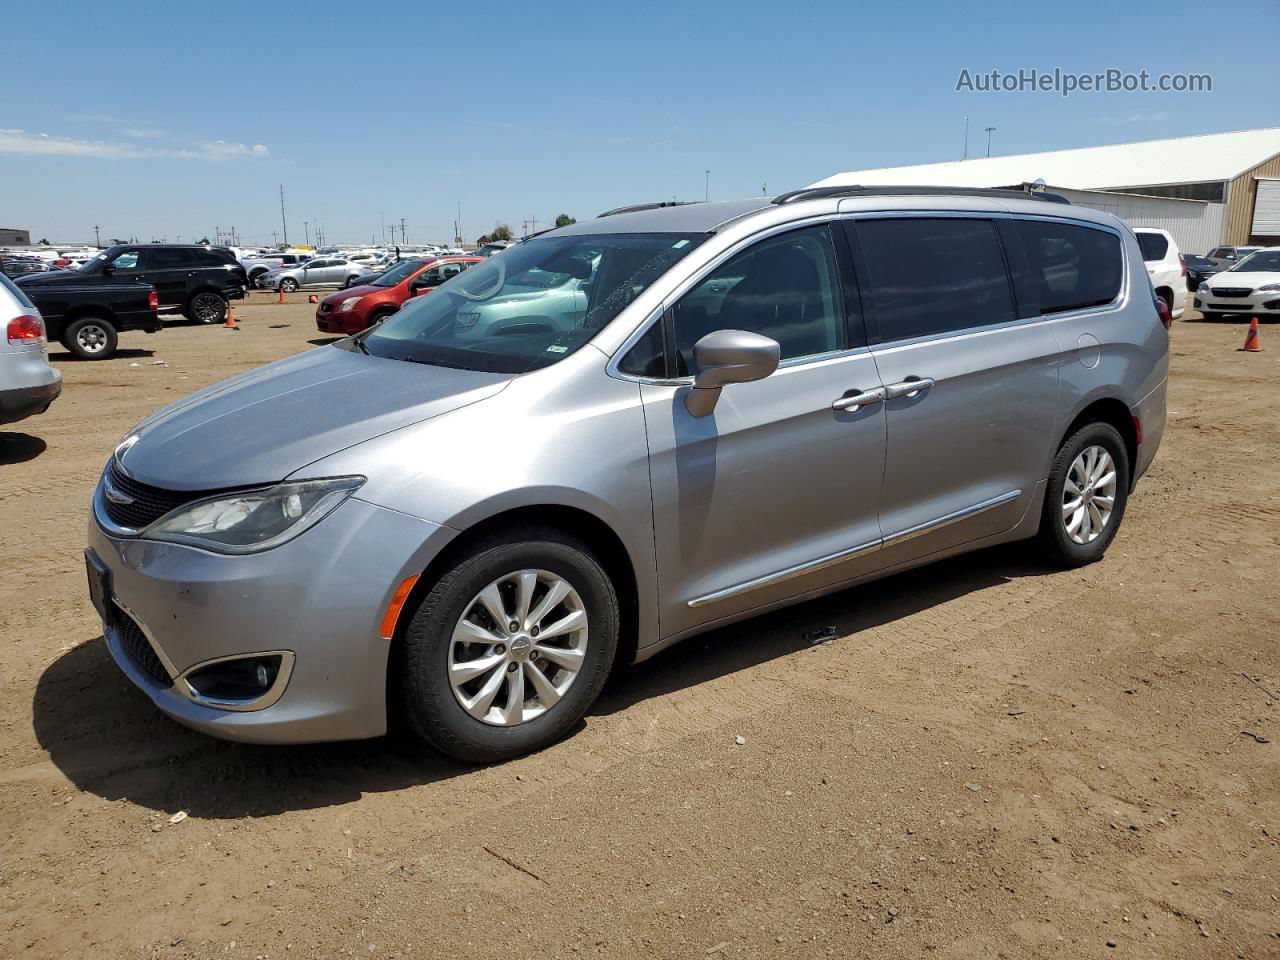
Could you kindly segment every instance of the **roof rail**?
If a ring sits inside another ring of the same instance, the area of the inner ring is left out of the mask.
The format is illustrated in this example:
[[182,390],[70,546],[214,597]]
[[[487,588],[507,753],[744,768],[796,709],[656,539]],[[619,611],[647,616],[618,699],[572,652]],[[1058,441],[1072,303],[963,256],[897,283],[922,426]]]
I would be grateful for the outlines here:
[[620,214],[686,205],[697,201],[663,201],[628,205],[612,209],[599,214],[597,218],[601,218]]
[[1034,192],[1014,189],[896,185],[892,186],[875,186],[848,185],[804,188],[779,195],[772,202],[779,205],[802,200],[850,197],[901,196],[969,196],[1010,199],[1031,199],[1064,204],[1070,204],[1069,200],[1058,194],[1039,191]]

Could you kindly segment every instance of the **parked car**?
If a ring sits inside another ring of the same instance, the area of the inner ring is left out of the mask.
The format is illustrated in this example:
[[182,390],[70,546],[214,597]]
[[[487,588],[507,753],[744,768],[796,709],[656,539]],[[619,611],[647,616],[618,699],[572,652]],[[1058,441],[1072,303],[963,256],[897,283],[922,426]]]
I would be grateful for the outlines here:
[[474,251],[475,255],[482,257],[489,257],[501,252],[515,245],[515,241],[492,241],[481,245]]
[[394,269],[397,264],[392,264],[387,267],[380,267],[369,272],[350,277],[344,282],[340,289],[347,289],[358,286],[368,285],[372,283],[390,269]]
[[177,310],[193,322],[209,324],[224,322],[229,300],[243,298],[247,279],[244,269],[227,251],[214,246],[173,244],[115,245],[96,256],[79,269],[24,277],[18,282],[31,293],[38,287],[44,288],[64,284],[85,287],[90,285],[149,284],[155,288],[160,310]]
[[272,271],[297,266],[314,258],[309,254],[281,253],[255,257],[251,257],[241,260],[241,264],[245,268],[249,287],[257,287],[262,276]]
[[429,257],[403,261],[377,277],[366,285],[357,286],[334,293],[321,300],[316,313],[317,329],[325,333],[353,334],[383,320],[398,310],[412,297],[428,293],[483,259],[474,256],[451,258]]
[[1208,280],[1200,284],[1196,292],[1194,303],[1206,319],[1218,319],[1233,315],[1245,318],[1252,316],[1280,316],[1280,247],[1259,248],[1227,270],[1216,274]]
[[1157,295],[1164,301],[1174,319],[1181,317],[1185,308],[1186,294],[1186,270],[1176,243],[1168,232],[1162,229],[1140,227],[1134,229],[1143,257],[1148,275]]
[[62,387],[61,373],[48,364],[44,326],[38,310],[20,289],[6,276],[0,274],[0,325],[5,329],[5,337],[0,342],[0,425],[14,423],[45,411],[60,394]]
[[[1107,213],[1012,191],[826,188],[767,198],[636,209],[551,231],[476,265],[369,330],[200,391],[141,422],[110,456],[94,498],[87,553],[90,587],[111,653],[125,674],[166,713],[208,734],[267,743],[380,736],[395,704],[413,729],[442,751],[470,761],[494,761],[545,746],[572,730],[598,694],[616,659],[638,660],[710,628],[967,550],[1032,537],[1046,560],[1071,568],[1099,560],[1119,529],[1131,489],[1153,460],[1164,432],[1170,312],[1153,294],[1133,232]],[[481,327],[467,316],[519,300],[530,322]],[[565,295],[561,275],[573,278],[584,300]]]
[[1205,256],[1217,266],[1220,271],[1230,268],[1244,258],[1262,248],[1258,246],[1221,246],[1211,251]]
[[1219,267],[1206,257],[1192,254],[1183,254],[1183,260],[1186,270],[1187,288],[1190,293],[1198,289],[1199,285],[1210,277],[1220,272],[1222,268]]
[[294,267],[270,271],[259,278],[258,285],[264,289],[292,292],[304,288],[327,287],[341,287],[343,283],[367,272],[366,267],[343,258],[317,258]]
[[18,256],[5,256],[0,259],[0,272],[12,279],[34,273],[42,273],[49,272],[59,269],[51,264],[38,258]]
[[48,340],[58,341],[77,358],[88,360],[106,360],[116,353],[119,333],[128,331],[157,332],[163,329],[163,322],[158,312],[159,300],[156,289],[150,283],[117,281],[106,285],[91,279],[84,283],[22,284],[24,291],[37,306],[43,318]]

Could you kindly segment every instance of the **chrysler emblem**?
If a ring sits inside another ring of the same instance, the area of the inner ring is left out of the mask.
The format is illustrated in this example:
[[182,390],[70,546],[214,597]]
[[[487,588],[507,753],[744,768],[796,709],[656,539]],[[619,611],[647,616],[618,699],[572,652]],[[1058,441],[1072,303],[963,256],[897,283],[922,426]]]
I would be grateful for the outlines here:
[[104,496],[109,501],[117,505],[126,506],[134,504],[137,500],[121,491],[112,484],[109,478],[104,477],[102,483]]

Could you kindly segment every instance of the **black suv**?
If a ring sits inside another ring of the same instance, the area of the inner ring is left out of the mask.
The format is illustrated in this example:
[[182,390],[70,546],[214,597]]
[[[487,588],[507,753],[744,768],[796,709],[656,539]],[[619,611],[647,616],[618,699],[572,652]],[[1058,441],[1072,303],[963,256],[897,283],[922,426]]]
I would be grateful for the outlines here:
[[23,286],[28,289],[65,283],[84,284],[148,283],[156,289],[161,310],[179,309],[190,321],[208,324],[225,322],[228,300],[243,298],[247,282],[246,272],[229,250],[215,246],[174,244],[122,244],[108,248],[78,269],[23,277]]

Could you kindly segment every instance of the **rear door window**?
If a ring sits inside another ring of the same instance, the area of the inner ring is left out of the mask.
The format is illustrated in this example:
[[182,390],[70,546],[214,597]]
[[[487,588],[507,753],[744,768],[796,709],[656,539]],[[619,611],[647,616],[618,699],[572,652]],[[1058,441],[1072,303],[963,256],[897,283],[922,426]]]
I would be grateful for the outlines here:
[[186,249],[169,249],[159,248],[146,251],[147,255],[146,269],[156,270],[189,268],[194,265],[191,251]]
[[1010,281],[994,224],[985,219],[919,217],[846,221],[848,228],[855,231],[866,261],[871,298],[875,305],[881,343],[950,332],[1012,321],[1015,317]]
[[[1026,288],[1018,290],[1020,302],[1038,304],[1043,315],[1111,303],[1120,293],[1123,274],[1123,260],[1120,240],[1114,233],[1059,221],[1043,220],[1017,220],[1017,231],[1027,260],[1027,272],[1023,281]],[[1138,235],[1162,239],[1158,235]]]
[[1163,235],[1148,233],[1137,233],[1136,236],[1145,261],[1150,262],[1163,260],[1168,251],[1168,240]]

